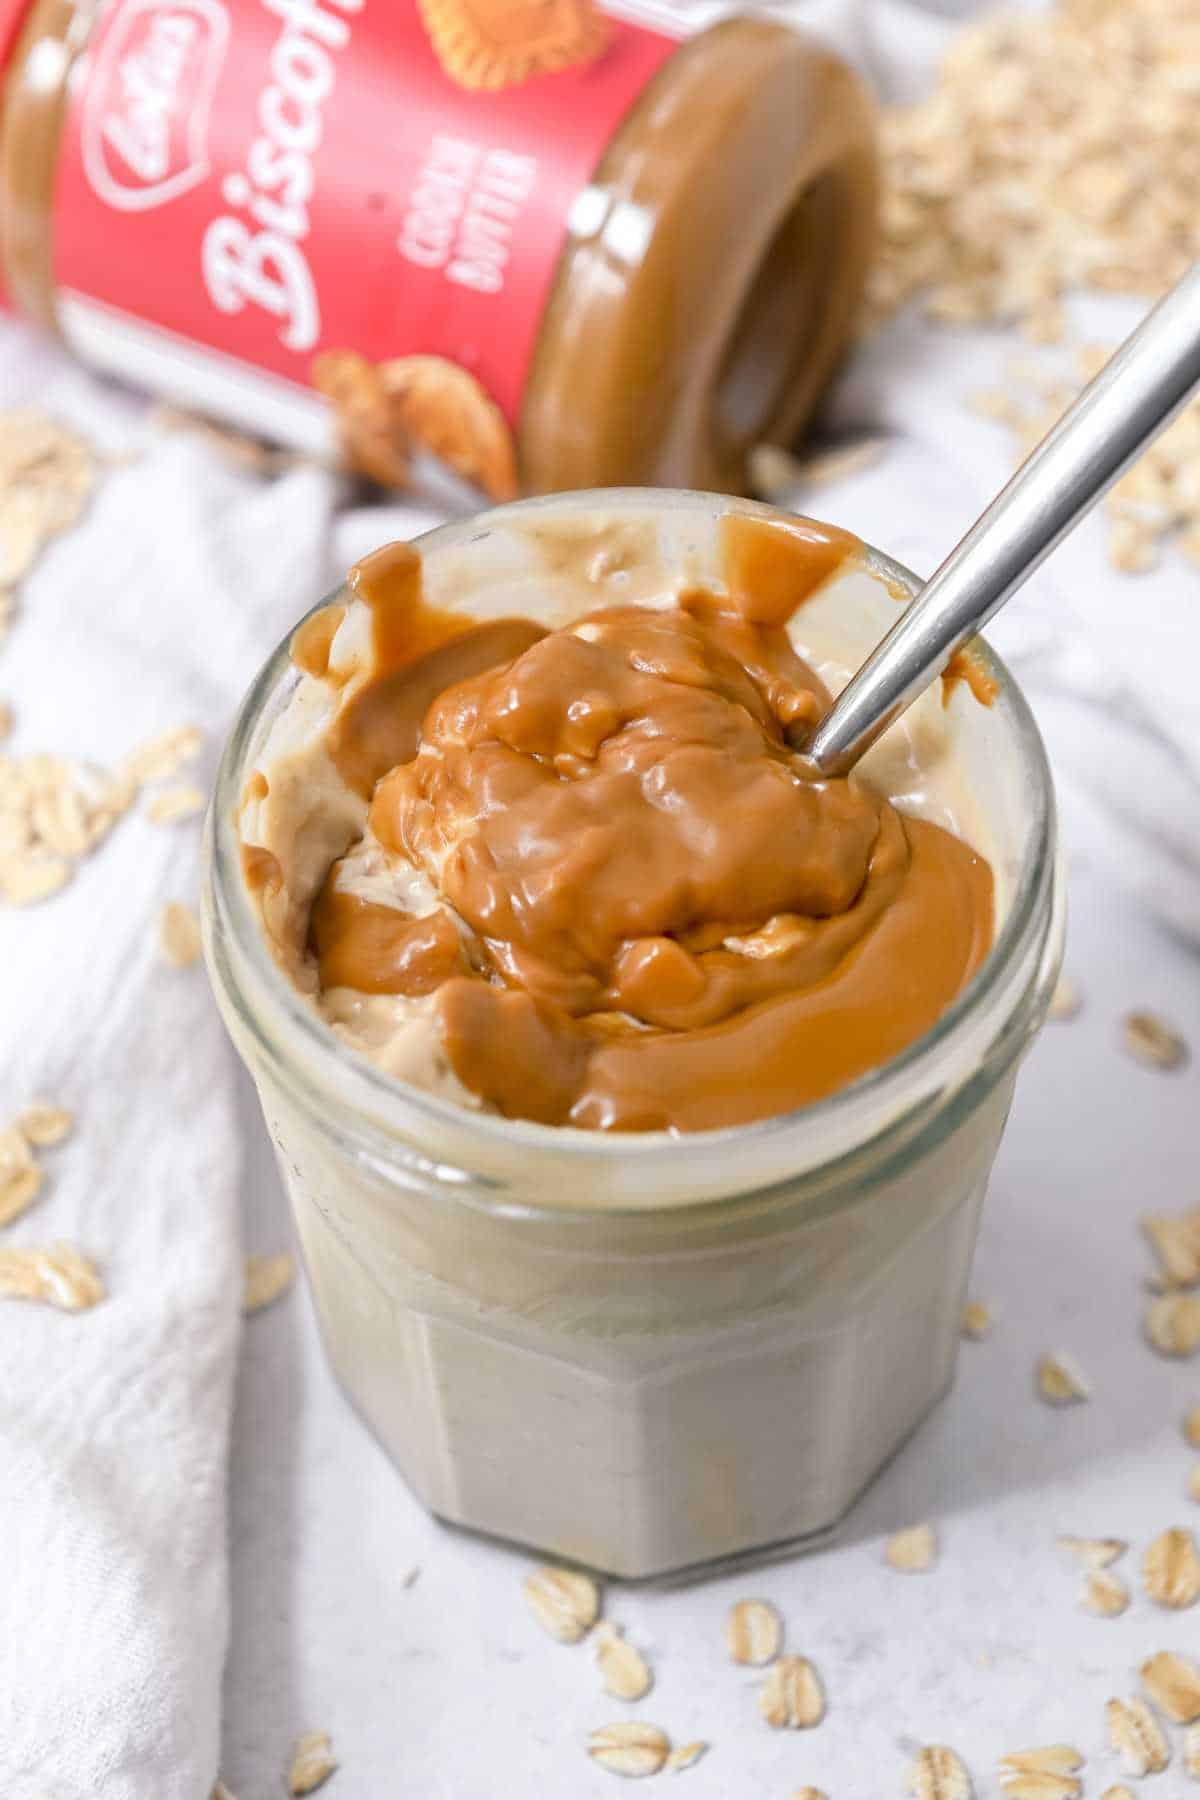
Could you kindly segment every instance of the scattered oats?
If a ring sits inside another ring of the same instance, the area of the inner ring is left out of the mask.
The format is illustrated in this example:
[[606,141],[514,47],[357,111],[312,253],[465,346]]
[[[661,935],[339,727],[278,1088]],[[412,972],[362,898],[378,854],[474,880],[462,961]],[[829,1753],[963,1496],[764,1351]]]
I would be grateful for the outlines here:
[[670,1742],[666,1734],[656,1726],[635,1721],[623,1721],[593,1731],[589,1736],[587,1747],[589,1756],[609,1772],[631,1778],[653,1775],[664,1767],[670,1750]]
[[272,1255],[251,1253],[245,1257],[243,1312],[253,1313],[267,1308],[289,1290],[294,1278],[294,1265],[290,1252],[285,1251]]
[[206,795],[198,786],[181,784],[162,788],[153,795],[146,808],[147,817],[155,824],[170,824],[193,817],[203,811],[206,803]]
[[736,1664],[758,1666],[770,1663],[780,1652],[783,1635],[782,1621],[776,1608],[768,1602],[760,1600],[745,1600],[737,1603],[731,1608],[726,1621],[725,1636],[730,1657]]
[[[1200,21],[1188,0],[1062,0],[1033,18],[1023,10],[1000,10],[957,33],[932,91],[915,106],[890,109],[883,117],[881,239],[870,276],[867,326],[919,298],[928,316],[952,324],[979,320],[1019,326],[1034,343],[1052,342],[1064,333],[1063,298],[1073,290],[1158,297],[1200,254],[1193,181],[1200,154],[1196,69],[1200,64]],[[1200,406],[1193,401],[1119,482],[1105,507],[1113,524],[1112,561],[1135,572],[1152,566],[1163,538],[1173,534],[1183,554],[1200,557]],[[1035,443],[1063,409],[1061,376],[1005,370],[1004,388],[975,397],[971,405],[1011,428],[1024,448]],[[1110,355],[1108,346],[1084,345],[1075,350],[1073,377],[1090,381]]]
[[1057,1744],[1016,1752],[1007,1753],[1000,1758],[1000,1771],[1002,1780],[1007,1772],[1026,1773],[1042,1773],[1064,1775],[1074,1774],[1083,1766],[1085,1759],[1080,1751],[1069,1745]]
[[1050,1405],[1061,1406],[1086,1402],[1090,1397],[1090,1389],[1085,1377],[1072,1360],[1062,1354],[1046,1354],[1039,1358],[1036,1367],[1036,1388],[1041,1399]]
[[907,1572],[918,1572],[928,1570],[937,1559],[937,1544],[934,1528],[929,1524],[919,1524],[896,1533],[887,1542],[884,1553],[886,1562],[894,1569]]
[[174,776],[184,764],[194,759],[203,747],[203,734],[196,726],[178,726],[169,729],[138,746],[125,758],[123,769],[138,785],[167,780]]
[[172,967],[181,968],[194,964],[199,957],[201,944],[199,924],[191,908],[182,902],[172,901],[164,905],[159,916],[159,947],[164,958]]
[[1190,1409],[1184,1417],[1182,1424],[1183,1434],[1187,1442],[1195,1448],[1200,1449],[1200,1405]]
[[316,1791],[334,1772],[339,1766],[332,1754],[330,1733],[322,1731],[314,1731],[303,1735],[298,1741],[293,1752],[287,1778],[288,1792],[294,1796],[301,1796]]
[[1152,1701],[1169,1719],[1178,1724],[1190,1724],[1200,1718],[1200,1667],[1182,1655],[1164,1651],[1156,1654],[1142,1663],[1140,1671],[1142,1681]]
[[100,769],[41,752],[19,760],[0,757],[0,897],[13,905],[34,904],[60,889],[72,875],[74,863],[89,853],[102,840],[130,801],[120,781]]
[[1200,1346],[1200,1296],[1175,1293],[1158,1297],[1151,1301],[1146,1313],[1145,1330],[1149,1343],[1165,1357],[1190,1357]]
[[1091,1571],[1086,1578],[1083,1594],[1082,1603],[1086,1609],[1100,1617],[1115,1617],[1121,1615],[1129,1606],[1130,1596],[1127,1584],[1111,1570],[1100,1569]]
[[32,841],[32,833],[30,823],[23,810],[10,802],[0,812],[0,859],[18,858],[29,849]]
[[1194,1465],[1189,1474],[1187,1486],[1189,1497],[1200,1502],[1200,1463]]
[[702,1758],[709,1748],[707,1741],[701,1740],[694,1740],[671,1751],[666,1760],[664,1767],[673,1772],[681,1772],[691,1767]]
[[30,570],[47,542],[77,521],[95,484],[97,461],[84,439],[33,407],[0,411],[0,588],[11,591]]
[[1006,424],[1019,424],[1021,417],[1021,405],[1009,389],[991,389],[977,391],[967,397],[968,409],[981,416],[991,418]]
[[1184,1039],[1159,1017],[1148,1011],[1143,1010],[1129,1013],[1123,1021],[1123,1046],[1131,1056],[1146,1065],[1160,1070],[1173,1070],[1182,1066],[1188,1059],[1188,1049]]
[[1185,1773],[1192,1778],[1200,1778],[1200,1724],[1194,1724],[1189,1727],[1183,1735],[1182,1747]]
[[1176,1527],[1164,1531],[1148,1546],[1143,1559],[1143,1580],[1148,1595],[1159,1605],[1176,1610],[1191,1607],[1200,1596],[1200,1559],[1192,1533],[1188,1529]]
[[1000,1759],[999,1772],[1001,1789],[1013,1800],[1077,1800],[1084,1789],[1075,1772],[1082,1767],[1084,1759],[1078,1751],[1068,1745],[1053,1745],[1027,1751],[1010,1753]]
[[0,1182],[0,1227],[8,1226],[25,1213],[37,1197],[44,1183],[44,1172],[34,1165],[22,1171],[17,1172]]
[[784,503],[794,495],[799,483],[799,459],[781,446],[763,443],[751,446],[747,461],[750,491],[755,496],[770,503]]
[[994,1326],[994,1315],[988,1303],[977,1299],[968,1303],[964,1308],[961,1320],[961,1334],[966,1338],[977,1341],[989,1336]]
[[86,854],[90,846],[88,820],[82,795],[68,780],[62,779],[32,794],[29,811],[29,822],[34,838],[50,852],[71,859],[76,859]]
[[795,1791],[792,1800],[829,1800],[824,1791],[811,1786],[808,1786]]
[[766,1723],[773,1728],[806,1729],[818,1725],[825,1714],[825,1701],[819,1678],[811,1662],[804,1656],[784,1656],[771,1667],[760,1694],[760,1712]]
[[945,1746],[929,1746],[921,1749],[910,1766],[907,1777],[908,1792],[918,1800],[972,1800],[973,1792],[971,1780],[963,1763],[953,1750]]
[[7,738],[11,733],[13,726],[13,714],[11,706],[6,701],[0,700],[0,740]]
[[209,1800],[235,1800],[235,1797],[222,1780],[218,1778]]
[[18,1124],[0,1130],[0,1186],[34,1167],[34,1159],[30,1144]]
[[959,33],[928,99],[884,115],[883,240],[870,284],[874,312],[885,316],[915,293],[931,297],[935,317],[968,313],[990,320],[1022,323],[1034,340],[1053,331],[1060,298],[1072,286],[1152,295],[1170,283],[1200,251],[1200,236],[1188,211],[1187,175],[1197,136],[1179,63],[1195,49],[1186,14],[1167,0],[1141,0],[1131,16],[1098,0],[1068,0],[1043,18],[1001,13]]
[[72,1131],[75,1122],[73,1114],[67,1109],[47,1102],[35,1101],[29,1105],[20,1113],[17,1123],[19,1129],[28,1142],[39,1147],[47,1147],[55,1145],[61,1141]]
[[615,1698],[633,1702],[643,1698],[653,1685],[651,1672],[640,1652],[622,1636],[619,1630],[610,1624],[601,1624],[594,1633],[597,1661],[606,1691]]
[[1101,1569],[1120,1559],[1128,1549],[1127,1541],[1115,1538],[1091,1538],[1063,1535],[1057,1539],[1059,1547],[1078,1559],[1089,1569]]
[[1146,1703],[1138,1697],[1125,1700],[1111,1698],[1105,1709],[1109,1741],[1113,1749],[1122,1755],[1128,1773],[1138,1777],[1161,1771],[1167,1767],[1170,1754],[1169,1747],[1155,1716]]
[[1110,530],[1108,553],[1111,566],[1120,573],[1143,574],[1156,567],[1159,559],[1157,534],[1150,526],[1132,518],[1118,517]]
[[63,1310],[78,1311],[89,1309],[104,1298],[105,1291],[97,1270],[91,1261],[67,1244],[58,1243],[47,1246],[0,1249],[0,1295],[48,1303]]
[[808,487],[827,485],[843,480],[879,462],[887,446],[886,438],[869,436],[857,441],[832,447],[797,460],[795,473],[798,484]]
[[593,1625],[599,1613],[600,1597],[596,1582],[586,1573],[545,1565],[524,1578],[523,1589],[527,1602],[536,1620],[551,1635],[564,1643],[578,1642]]
[[1168,1288],[1190,1287],[1200,1282],[1200,1209],[1193,1209],[1181,1215],[1146,1215],[1141,1221],[1142,1229],[1150,1242],[1160,1263],[1163,1285]]
[[1135,1800],[1135,1796],[1132,1790],[1123,1784],[1117,1784],[1107,1788],[1101,1796],[1101,1800]]
[[116,774],[89,769],[81,772],[80,777],[86,784],[89,811],[88,824],[88,850],[94,849],[109,833],[119,818],[129,810],[137,793],[135,785],[124,772]]
[[70,865],[59,856],[9,856],[0,857],[0,894],[9,905],[18,906],[38,904],[58,891],[67,883],[71,873]]

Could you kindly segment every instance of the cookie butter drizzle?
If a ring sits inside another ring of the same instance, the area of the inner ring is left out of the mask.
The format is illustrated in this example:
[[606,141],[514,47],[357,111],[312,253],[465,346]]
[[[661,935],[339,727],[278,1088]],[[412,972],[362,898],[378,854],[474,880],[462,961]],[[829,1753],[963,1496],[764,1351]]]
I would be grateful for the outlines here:
[[[810,781],[795,756],[830,701],[820,681],[795,653],[784,626],[796,607],[861,547],[832,528],[730,517],[723,543],[727,596],[684,592],[670,608],[606,607],[552,633],[522,619],[476,624],[424,601],[418,556],[397,544],[358,564],[348,585],[372,616],[370,665],[345,681],[327,743],[345,782],[370,802],[366,843],[395,878],[396,905],[345,886],[343,860],[332,865],[310,913],[309,942],[322,989],[430,998],[442,1049],[462,1086],[505,1115],[594,1128],[699,1130],[783,1112],[831,1092],[894,1055],[933,1024],[978,966],[992,939],[992,877],[987,863],[941,826],[904,816],[858,781]],[[336,608],[303,626],[292,653],[308,674],[330,681],[330,647],[342,616]],[[436,903],[409,911],[414,880]]]

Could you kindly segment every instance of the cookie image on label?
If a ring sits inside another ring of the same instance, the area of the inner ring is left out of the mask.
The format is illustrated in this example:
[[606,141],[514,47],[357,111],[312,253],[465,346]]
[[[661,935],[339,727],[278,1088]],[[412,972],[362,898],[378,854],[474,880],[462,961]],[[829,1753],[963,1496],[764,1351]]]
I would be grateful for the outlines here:
[[403,489],[410,483],[408,436],[376,366],[367,358],[352,350],[332,349],[320,353],[312,362],[311,376],[315,389],[328,399],[335,415],[341,451],[347,464],[383,487]]
[[430,454],[496,502],[513,498],[518,490],[515,447],[512,432],[501,410],[473,374],[452,361],[435,355],[411,355],[375,364],[356,351],[332,348],[314,358],[311,373],[314,388],[328,399],[335,414],[342,456],[348,465],[383,487],[402,490],[410,486],[411,456],[417,449]]
[[412,355],[380,363],[377,373],[394,415],[412,446],[425,449],[496,502],[513,498],[518,490],[515,448],[511,430],[501,410],[473,374],[448,359],[432,355]]
[[607,47],[611,34],[609,23],[590,0],[418,0],[419,10],[439,62],[449,78],[464,89],[493,90],[514,86],[537,76],[591,62]]

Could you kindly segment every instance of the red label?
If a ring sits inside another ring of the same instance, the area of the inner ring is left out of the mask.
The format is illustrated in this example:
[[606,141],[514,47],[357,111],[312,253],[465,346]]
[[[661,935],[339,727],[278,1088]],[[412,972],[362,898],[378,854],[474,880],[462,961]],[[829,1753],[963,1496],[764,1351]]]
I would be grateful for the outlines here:
[[[56,192],[55,271],[60,290],[307,387],[315,353],[349,347],[376,361],[418,352],[445,356],[471,370],[515,423],[541,316],[571,215],[620,119],[677,45],[670,37],[615,19],[599,19],[581,0],[252,0],[111,0],[75,69]],[[574,50],[570,33],[588,25]]]

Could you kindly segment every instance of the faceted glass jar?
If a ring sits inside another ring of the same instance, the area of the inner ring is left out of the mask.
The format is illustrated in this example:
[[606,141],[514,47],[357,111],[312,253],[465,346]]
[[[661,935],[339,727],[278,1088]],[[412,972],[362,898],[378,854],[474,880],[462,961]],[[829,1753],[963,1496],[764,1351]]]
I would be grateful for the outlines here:
[[[997,941],[982,968],[934,1028],[888,1064],[819,1104],[743,1127],[684,1135],[587,1133],[478,1114],[393,1079],[343,1047],[270,958],[242,880],[235,812],[244,783],[299,679],[283,644],[256,678],[225,750],[209,830],[204,929],[209,969],[228,1028],[255,1081],[292,1204],[328,1352],[345,1390],[424,1503],[441,1517],[627,1578],[653,1575],[827,1532],[951,1382],[980,1207],[1023,1053],[1043,1019],[1060,962],[1063,913],[1051,785],[1042,744],[1024,700],[996,658],[982,650],[1000,691],[987,709],[960,688],[946,707],[930,695],[881,754],[921,786],[914,748],[939,741],[979,815],[975,839],[997,875]],[[564,546],[586,547],[599,518],[627,545],[654,539],[663,562],[690,581],[716,578],[720,518],[732,511],[770,518],[770,509],[711,495],[607,491],[523,503],[435,531],[420,541],[430,597],[494,617],[531,609],[548,584],[572,582]],[[865,564],[824,587],[799,615],[799,647],[833,683],[879,637],[918,584],[891,560],[868,550]]]

